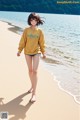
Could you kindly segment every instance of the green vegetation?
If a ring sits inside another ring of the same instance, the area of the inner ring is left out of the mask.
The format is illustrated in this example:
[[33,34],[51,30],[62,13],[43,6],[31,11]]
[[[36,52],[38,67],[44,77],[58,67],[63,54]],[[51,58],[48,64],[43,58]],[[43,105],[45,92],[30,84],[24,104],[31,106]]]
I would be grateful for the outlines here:
[[46,13],[50,13],[65,14],[75,14],[80,15],[80,0],[18,0],[20,1],[16,0],[0,0],[0,11],[15,11],[30,12],[37,12]]

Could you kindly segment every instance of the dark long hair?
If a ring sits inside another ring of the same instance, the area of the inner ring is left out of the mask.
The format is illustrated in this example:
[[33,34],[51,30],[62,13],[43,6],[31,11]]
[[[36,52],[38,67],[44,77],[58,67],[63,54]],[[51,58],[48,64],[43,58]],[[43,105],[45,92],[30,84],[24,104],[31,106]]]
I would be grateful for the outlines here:
[[41,24],[41,26],[44,22],[40,17],[40,16],[35,13],[31,13],[28,17],[28,21],[27,21],[29,26],[30,24],[31,26],[31,19],[35,19],[37,22],[37,26]]

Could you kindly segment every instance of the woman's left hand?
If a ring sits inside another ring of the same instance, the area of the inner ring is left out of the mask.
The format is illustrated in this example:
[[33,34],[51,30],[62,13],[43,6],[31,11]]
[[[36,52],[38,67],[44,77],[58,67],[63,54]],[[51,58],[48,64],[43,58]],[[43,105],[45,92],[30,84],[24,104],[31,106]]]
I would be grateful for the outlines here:
[[47,58],[46,57],[46,54],[43,54],[43,59]]

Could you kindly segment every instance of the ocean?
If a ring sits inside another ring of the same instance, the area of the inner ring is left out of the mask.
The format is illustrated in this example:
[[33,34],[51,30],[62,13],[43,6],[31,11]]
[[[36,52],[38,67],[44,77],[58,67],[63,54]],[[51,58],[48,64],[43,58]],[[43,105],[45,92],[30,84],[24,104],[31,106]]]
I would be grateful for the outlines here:
[[[59,88],[66,92],[72,96],[76,102],[80,104],[80,16],[78,15],[57,14],[56,14],[50,14],[38,13],[45,22],[44,25],[43,25],[39,27],[43,30],[45,37],[46,46],[46,50],[47,58],[40,64],[43,64],[46,69],[54,76],[56,77],[52,79],[59,83],[58,84]],[[28,12],[6,12],[0,11],[0,20],[8,22],[23,29],[28,26],[27,23],[27,18],[30,13]],[[19,30],[17,34],[21,34],[23,32]]]

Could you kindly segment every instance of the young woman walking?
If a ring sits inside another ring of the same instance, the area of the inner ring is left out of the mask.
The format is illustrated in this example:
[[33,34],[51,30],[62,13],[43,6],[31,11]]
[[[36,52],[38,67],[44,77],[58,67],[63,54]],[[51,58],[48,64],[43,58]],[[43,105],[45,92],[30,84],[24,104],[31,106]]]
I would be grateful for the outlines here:
[[29,76],[31,81],[31,87],[29,91],[27,92],[32,93],[32,95],[30,101],[31,102],[35,102],[36,100],[36,90],[37,82],[38,78],[37,73],[39,62],[40,55],[42,52],[43,58],[46,58],[45,51],[45,45],[44,36],[42,30],[37,27],[41,24],[42,25],[44,21],[42,20],[41,20],[40,16],[35,13],[31,13],[28,17],[28,23],[29,27],[25,28],[22,35],[21,40],[20,40],[18,49],[17,56],[21,56],[20,55],[23,49],[24,49],[25,58],[26,60],[29,72]]

